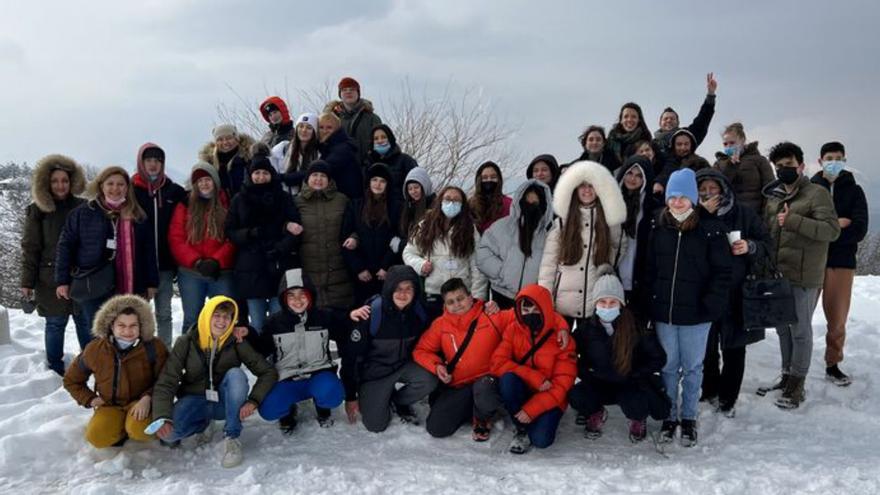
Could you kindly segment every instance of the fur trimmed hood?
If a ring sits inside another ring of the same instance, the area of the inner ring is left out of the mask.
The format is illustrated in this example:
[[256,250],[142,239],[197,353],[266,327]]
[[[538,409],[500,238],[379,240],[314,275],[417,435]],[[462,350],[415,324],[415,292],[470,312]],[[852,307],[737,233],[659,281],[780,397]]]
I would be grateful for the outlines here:
[[140,327],[140,339],[143,341],[149,341],[154,338],[156,327],[156,323],[154,315],[150,305],[147,301],[139,296],[133,295],[118,295],[113,297],[103,304],[97,313],[95,317],[92,329],[92,334],[98,338],[107,338],[112,334],[111,327],[112,323],[124,308],[131,307],[134,309],[138,316]]
[[621,225],[626,220],[627,210],[618,184],[606,167],[598,163],[584,160],[571,164],[560,177],[553,196],[553,207],[556,214],[564,220],[567,216],[573,192],[583,183],[588,183],[593,186],[605,212],[606,221],[609,226]]
[[[241,156],[245,161],[250,162],[252,155],[252,147],[256,141],[254,138],[247,134],[239,133],[238,136],[239,141],[238,156]],[[215,168],[219,169],[219,165],[216,154],[216,144],[214,141],[210,141],[203,146],[199,152],[198,159],[208,163],[213,164]]]
[[[334,113],[340,117],[346,113],[345,108],[341,100],[332,100],[326,104],[323,110],[323,113]],[[355,113],[360,110],[366,113],[374,113],[374,107],[371,101],[367,99],[361,98],[360,99],[351,113]]]
[[67,172],[70,178],[70,195],[75,196],[81,195],[85,191],[86,183],[84,170],[70,157],[59,154],[51,154],[40,159],[35,165],[31,185],[31,192],[32,200],[39,210],[45,213],[55,212],[55,203],[51,193],[50,182],[50,175],[56,170],[63,170]]

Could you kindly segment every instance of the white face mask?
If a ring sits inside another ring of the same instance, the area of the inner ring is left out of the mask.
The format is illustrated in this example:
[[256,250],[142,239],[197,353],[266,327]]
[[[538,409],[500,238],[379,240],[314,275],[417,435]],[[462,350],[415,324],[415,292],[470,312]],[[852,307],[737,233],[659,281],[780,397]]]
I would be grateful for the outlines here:
[[677,222],[682,223],[689,218],[692,213],[694,212],[693,208],[690,208],[684,212],[680,213],[675,213],[670,211],[672,215],[676,220]]
[[122,338],[114,337],[115,342],[117,346],[120,350],[126,350],[132,346],[136,343],[138,339],[127,340]]

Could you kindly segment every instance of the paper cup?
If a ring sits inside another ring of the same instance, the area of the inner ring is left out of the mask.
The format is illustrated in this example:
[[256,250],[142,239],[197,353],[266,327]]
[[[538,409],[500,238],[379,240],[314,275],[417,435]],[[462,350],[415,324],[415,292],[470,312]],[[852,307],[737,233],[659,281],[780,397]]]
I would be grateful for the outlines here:
[[731,245],[740,240],[741,240],[741,231],[737,230],[736,230],[729,232],[727,235],[728,240],[730,244]]

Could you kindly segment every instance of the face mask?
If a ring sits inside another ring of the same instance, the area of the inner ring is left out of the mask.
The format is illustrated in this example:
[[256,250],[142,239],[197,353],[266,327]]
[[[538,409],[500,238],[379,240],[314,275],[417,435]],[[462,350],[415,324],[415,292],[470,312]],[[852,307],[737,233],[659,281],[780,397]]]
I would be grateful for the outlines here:
[[153,175],[154,174],[150,174],[148,175],[150,183],[151,182],[156,182],[160,177],[160,175],[159,174]]
[[682,213],[676,214],[678,213],[671,212],[673,216],[678,223],[682,223],[690,217],[690,215],[694,212],[693,208],[689,208],[689,209]]
[[606,322],[612,322],[617,319],[620,313],[620,306],[610,308],[604,308],[596,307],[595,312],[600,319]]
[[454,201],[442,201],[441,206],[441,210],[446,217],[450,219],[456,217],[460,212],[462,206],[460,202]]
[[522,320],[525,325],[530,329],[532,333],[536,333],[543,329],[543,316],[539,313],[531,313],[526,315],[522,315]]
[[823,163],[823,171],[826,175],[837,177],[844,170],[845,166],[845,161],[840,161],[835,160],[833,161],[827,161]]
[[105,196],[104,201],[107,205],[111,207],[116,208],[120,206],[125,203],[126,199],[127,198],[123,197],[119,200],[112,200],[106,197]]
[[203,199],[211,199],[213,196],[213,192],[208,193],[204,193],[200,191],[199,192],[199,197]]
[[382,145],[378,144],[374,144],[373,147],[374,151],[381,155],[385,155],[391,150],[391,146],[390,143],[387,143]]
[[116,337],[114,337],[115,342],[117,346],[120,350],[126,350],[130,348],[138,339],[128,340]]
[[490,194],[494,193],[499,183],[492,181],[483,181],[480,186],[482,194]]
[[793,185],[799,179],[800,175],[797,168],[793,167],[782,167],[777,169],[777,176],[782,183],[788,185]]
[[542,216],[543,212],[540,204],[529,203],[521,204],[522,213],[524,217],[529,218],[533,218]]
[[728,157],[732,157],[737,154],[740,150],[740,148],[737,144],[733,146],[725,147],[723,151]]

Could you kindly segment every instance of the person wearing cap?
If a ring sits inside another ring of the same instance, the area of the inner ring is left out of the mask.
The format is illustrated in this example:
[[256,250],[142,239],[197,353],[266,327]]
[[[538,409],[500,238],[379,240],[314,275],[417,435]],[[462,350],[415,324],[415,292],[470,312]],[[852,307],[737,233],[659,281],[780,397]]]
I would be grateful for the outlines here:
[[256,141],[247,134],[239,132],[233,124],[222,124],[215,127],[212,132],[213,140],[205,144],[198,153],[198,159],[211,164],[217,169],[221,180],[222,187],[230,198],[234,197],[241,189],[248,174],[247,169],[252,156],[251,148]]
[[320,158],[329,169],[329,177],[335,182],[337,190],[351,200],[363,196],[363,173],[355,142],[349,136],[343,127],[340,120],[334,113],[323,113],[319,118]]
[[20,286],[24,300],[33,302],[39,315],[45,319],[44,339],[47,364],[50,369],[60,375],[64,374],[64,344],[66,327],[72,316],[80,349],[84,349],[92,338],[90,325],[82,311],[76,311],[72,301],[60,298],[56,294],[57,286],[52,268],[55,263],[57,245],[67,218],[71,212],[87,200],[79,197],[84,191],[86,183],[85,174],[81,166],[68,156],[53,154],[41,158],[34,167],[31,180],[31,203],[25,208],[21,247],[21,271]]
[[360,305],[373,296],[380,293],[389,268],[402,262],[400,254],[393,249],[402,242],[398,231],[399,203],[390,199],[392,175],[388,167],[382,163],[376,163],[367,170],[367,184],[364,197],[351,201],[352,215],[358,240],[358,247],[348,258],[350,271],[356,276],[355,285],[355,304]]
[[235,245],[226,237],[225,224],[230,202],[226,193],[221,187],[219,176],[216,169],[206,162],[198,162],[192,168],[190,175],[191,190],[186,200],[178,204],[172,217],[168,235],[171,252],[178,266],[178,284],[183,310],[183,331],[189,329],[195,322],[207,298],[219,295],[233,296],[232,270],[235,257]]
[[168,240],[168,234],[172,216],[178,204],[185,201],[186,195],[184,188],[174,182],[166,173],[164,150],[154,143],[145,143],[140,147],[137,157],[137,168],[132,177],[132,183],[137,201],[146,214],[148,223],[153,227],[153,247],[158,265],[159,277],[159,284],[154,303],[159,337],[165,344],[170,346],[172,342],[172,323],[171,300],[173,296],[174,281],[177,275],[177,265],[171,253]]
[[713,321],[710,331],[704,364],[701,401],[706,401],[713,405],[717,411],[731,418],[735,416],[735,406],[740,390],[745,368],[746,346],[764,339],[764,329],[745,329],[743,319],[743,297],[742,288],[747,276],[767,266],[767,261],[772,245],[767,229],[759,215],[750,207],[740,203],[732,185],[723,173],[714,169],[704,169],[696,173],[701,208],[723,222],[733,237],[728,238],[732,260],[732,274],[727,309],[720,319]]
[[369,153],[372,149],[373,137],[373,129],[383,121],[375,112],[372,102],[361,97],[361,88],[359,82],[351,77],[343,77],[338,84],[338,95],[340,99],[329,102],[324,109],[324,113],[334,113],[341,121],[341,126],[345,131],[355,142],[357,149],[357,164],[365,163]]
[[251,326],[259,333],[268,315],[281,310],[277,295],[278,284],[285,270],[293,266],[296,260],[295,253],[302,231],[300,215],[292,198],[284,192],[278,175],[268,158],[269,148],[262,144],[254,148],[255,154],[249,166],[249,173],[240,193],[233,198],[225,223],[225,234],[237,248],[233,273],[235,297],[239,300],[246,300]]
[[283,172],[282,179],[285,185],[293,195],[298,194],[307,175],[308,169],[311,163],[319,158],[318,115],[313,113],[304,113],[297,118],[294,132],[291,140],[286,148],[282,162],[282,168]]
[[365,171],[375,163],[383,163],[388,167],[390,174],[389,189],[388,194],[390,200],[399,204],[403,202],[403,189],[404,181],[410,171],[419,166],[416,160],[410,155],[403,153],[391,128],[385,124],[379,124],[372,130],[372,146],[364,166]]
[[302,217],[303,234],[301,240],[300,255],[303,271],[315,286],[314,305],[318,308],[330,307],[347,310],[352,306],[354,299],[352,280],[348,268],[353,263],[349,258],[359,246],[353,218],[354,214],[348,198],[337,190],[336,182],[332,179],[330,166],[326,161],[318,159],[312,163],[300,194],[295,197],[295,203]]
[[703,364],[711,322],[718,320],[724,315],[727,307],[731,282],[732,253],[727,238],[727,228],[722,222],[700,208],[695,172],[686,168],[671,173],[665,192],[666,206],[659,212],[652,225],[648,247],[644,286],[647,299],[645,306],[649,307],[660,342],[668,358],[661,373],[671,406],[661,430],[660,441],[664,443],[673,441],[680,422],[682,446],[690,447],[697,443],[698,404],[703,375]]
[[625,302],[624,288],[610,265],[602,265],[593,293],[596,310],[593,316],[579,324],[573,334],[578,353],[578,381],[569,393],[570,404],[584,419],[584,436],[592,440],[600,437],[608,415],[604,406],[617,404],[629,422],[629,437],[632,442],[641,442],[647,435],[647,419],[649,415],[656,420],[666,419],[669,409],[669,400],[664,390],[660,372],[667,358],[654,332],[646,330]]
[[270,96],[263,101],[260,106],[260,112],[263,118],[269,125],[269,129],[259,140],[271,148],[284,141],[289,141],[292,137],[294,133],[294,125],[291,119],[287,104],[279,96]]

